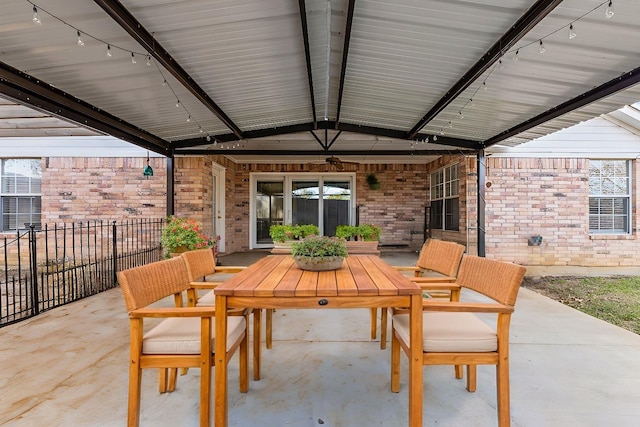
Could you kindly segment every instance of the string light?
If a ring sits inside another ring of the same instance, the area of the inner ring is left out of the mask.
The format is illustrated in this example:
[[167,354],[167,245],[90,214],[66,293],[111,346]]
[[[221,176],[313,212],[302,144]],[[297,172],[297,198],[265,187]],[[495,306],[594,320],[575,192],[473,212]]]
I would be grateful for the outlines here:
[[460,119],[464,119],[464,117],[461,109],[458,113],[458,115]]
[[38,12],[36,7],[34,4],[33,9],[33,17],[32,21],[37,25],[41,25],[42,22],[38,15]]
[[211,139],[210,135],[207,135],[206,137],[206,141],[209,142],[211,141]]
[[574,30],[573,24],[570,24],[569,29],[568,38],[571,39],[575,38],[577,35],[575,31]]
[[435,134],[433,137],[433,141],[436,142],[438,138],[437,137]]
[[106,56],[109,58],[113,57],[112,46],[116,49],[119,49],[126,53],[130,53],[131,57],[131,63],[137,64],[136,55],[145,58],[147,66],[155,65],[155,67],[162,78],[162,87],[168,87],[172,92],[176,99],[176,108],[182,107],[187,115],[187,122],[194,122],[201,134],[205,131],[197,120],[193,118],[188,110],[181,102],[175,91],[167,81],[160,67],[152,61],[152,58],[149,52],[136,52],[110,43],[105,40],[90,34],[73,25],[61,18],[55,15],[47,10],[40,7],[30,0],[27,0],[32,6],[33,15],[32,22],[37,25],[41,25],[42,21],[40,17],[39,13],[44,13],[65,25],[76,31],[77,39],[77,45],[81,47],[85,46],[85,41],[82,39],[88,37],[100,43],[106,45]]
[[542,39],[540,39],[539,44],[539,53],[541,54],[545,52],[546,50],[546,49],[543,43]]
[[608,5],[605,12],[605,16],[608,20],[609,19],[614,16],[615,13],[614,12],[612,0],[608,1]]
[[512,59],[513,59],[514,62],[517,62],[519,58],[518,56],[519,52],[519,50],[516,50],[516,51]]

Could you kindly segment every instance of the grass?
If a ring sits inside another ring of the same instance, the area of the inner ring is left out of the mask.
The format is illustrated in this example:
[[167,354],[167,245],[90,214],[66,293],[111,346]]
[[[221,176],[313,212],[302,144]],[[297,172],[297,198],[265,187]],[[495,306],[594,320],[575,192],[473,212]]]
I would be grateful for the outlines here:
[[528,288],[590,315],[626,329],[640,335],[640,277],[632,276],[613,276],[611,277],[545,277],[525,278],[523,285]]

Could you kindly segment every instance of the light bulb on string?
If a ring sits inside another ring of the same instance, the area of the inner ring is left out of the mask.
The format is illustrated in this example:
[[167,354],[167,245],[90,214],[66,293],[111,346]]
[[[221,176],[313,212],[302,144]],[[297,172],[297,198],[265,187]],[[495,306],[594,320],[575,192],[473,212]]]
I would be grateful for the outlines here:
[[503,70],[504,68],[504,64],[501,58],[499,61],[498,69]]
[[464,119],[464,117],[462,111],[462,110],[458,112],[459,119]]
[[472,108],[475,107],[475,103],[473,99],[471,98],[470,97],[468,105]]
[[165,78],[162,83],[162,87],[166,87],[167,86],[167,82]]
[[106,55],[107,57],[111,57],[113,56],[111,51],[111,47],[108,43],[107,47],[107,51]]
[[131,53],[131,62],[132,64],[136,64],[137,62],[135,58],[135,55],[132,51]]
[[176,105],[175,103],[176,108],[180,108],[181,105],[179,100],[177,100]]
[[38,14],[36,6],[34,4],[33,9],[33,17],[32,21],[37,25],[41,25],[42,22]]
[[487,86],[486,81],[482,83],[482,90],[485,91],[487,90]]
[[211,139],[210,135],[207,135],[206,137],[206,141],[209,142],[211,141]]
[[615,12],[614,12],[612,0],[610,0],[606,9],[605,13],[605,17],[608,19],[609,19],[614,16]]
[[204,132],[202,127],[199,127],[199,132],[202,133]]
[[577,35],[575,31],[574,30],[573,24],[570,24],[569,29],[568,38],[571,39],[575,38]]
[[83,47],[85,44],[82,39],[81,36],[81,34],[79,30],[77,30],[77,38],[78,36],[77,44],[78,46]]
[[435,134],[433,137],[433,141],[436,142],[437,141],[437,137]]
[[539,53],[542,54],[546,51],[546,49],[543,43],[542,39],[540,39],[539,44]]
[[186,120],[187,122],[191,122],[191,116],[189,115]]
[[150,67],[151,65],[151,59],[150,55],[147,55],[146,66]]
[[449,121],[447,125],[448,128],[453,128],[453,125],[451,121]]
[[423,142],[425,144],[427,144],[429,141],[429,136],[426,136]]
[[517,62],[519,58],[518,56],[519,52],[519,50],[516,50],[516,51],[512,59],[513,59],[514,62]]
[[443,136],[444,136],[445,132],[444,132],[443,128],[440,128],[440,135]]

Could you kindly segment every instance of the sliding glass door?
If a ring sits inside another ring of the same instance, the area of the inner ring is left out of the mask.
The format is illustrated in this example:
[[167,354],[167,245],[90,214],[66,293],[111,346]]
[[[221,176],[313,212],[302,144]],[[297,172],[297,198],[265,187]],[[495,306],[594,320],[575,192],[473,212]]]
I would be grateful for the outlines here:
[[352,223],[355,180],[355,173],[343,174],[258,174],[252,175],[251,182],[252,189],[251,204],[251,248],[264,248],[272,246],[272,241],[269,235],[269,226],[279,224],[313,224],[318,226],[322,235],[334,236],[337,225]]

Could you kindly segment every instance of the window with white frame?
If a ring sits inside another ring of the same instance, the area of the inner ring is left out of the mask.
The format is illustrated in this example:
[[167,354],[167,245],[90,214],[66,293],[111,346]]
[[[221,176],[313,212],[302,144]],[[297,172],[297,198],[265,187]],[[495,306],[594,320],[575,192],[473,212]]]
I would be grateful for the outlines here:
[[630,232],[631,216],[631,166],[628,160],[589,160],[589,234],[624,234]]
[[31,223],[40,228],[41,218],[41,187],[42,175],[40,159],[0,159],[0,231],[15,231],[27,228]]
[[439,170],[431,174],[431,184],[430,193],[431,197],[430,214],[430,225],[432,229],[450,230],[459,231],[459,185],[458,164],[454,164]]

